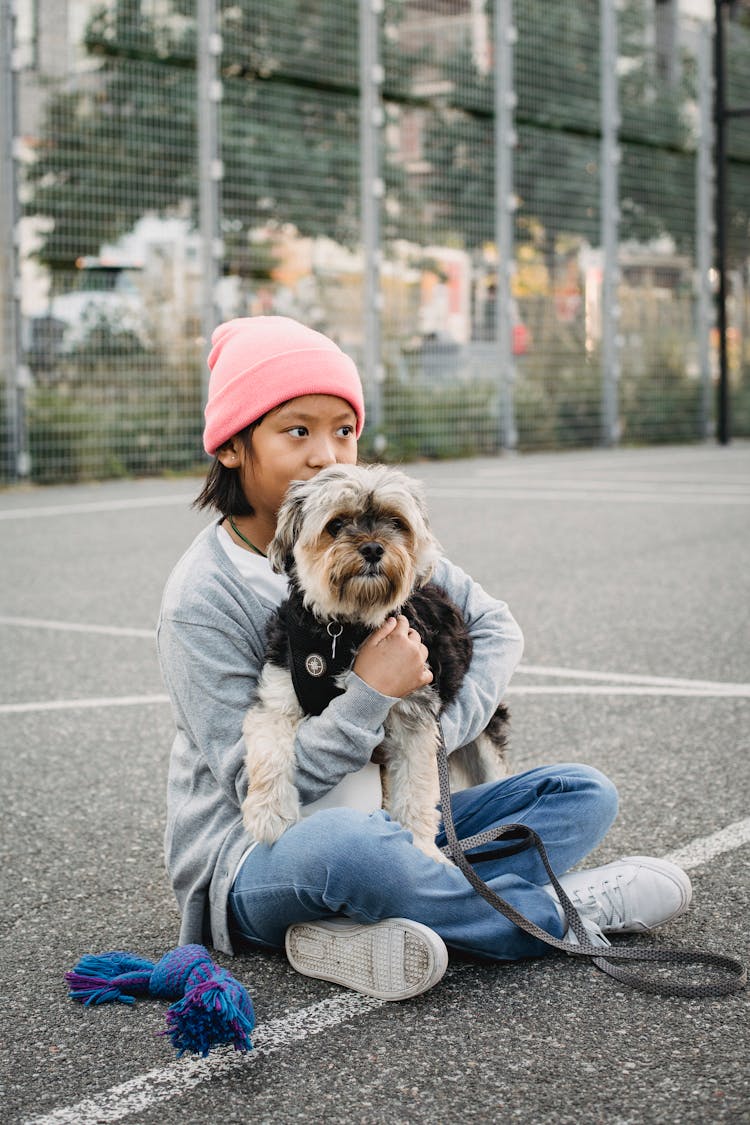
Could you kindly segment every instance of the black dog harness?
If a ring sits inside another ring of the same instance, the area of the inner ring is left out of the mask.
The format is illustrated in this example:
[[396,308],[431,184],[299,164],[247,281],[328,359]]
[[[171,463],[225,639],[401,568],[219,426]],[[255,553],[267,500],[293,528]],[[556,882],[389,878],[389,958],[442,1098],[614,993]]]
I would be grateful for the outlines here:
[[344,692],[336,683],[337,676],[349,669],[355,652],[371,632],[366,626],[346,624],[333,620],[323,624],[309,611],[301,609],[294,613],[290,613],[287,620],[287,652],[294,689],[301,707],[306,714],[320,715],[333,698]]

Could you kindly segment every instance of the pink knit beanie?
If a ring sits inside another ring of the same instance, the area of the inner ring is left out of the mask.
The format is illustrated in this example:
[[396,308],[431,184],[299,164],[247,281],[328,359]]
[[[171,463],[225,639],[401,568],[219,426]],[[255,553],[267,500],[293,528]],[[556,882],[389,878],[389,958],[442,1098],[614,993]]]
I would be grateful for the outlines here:
[[231,320],[218,326],[213,333],[208,365],[211,372],[205,414],[204,447],[211,456],[229,439],[270,410],[293,398],[311,394],[325,394],[340,397],[351,405],[357,417],[356,437],[361,435],[365,413],[362,387],[355,363],[332,340],[292,319],[280,316],[257,316]]

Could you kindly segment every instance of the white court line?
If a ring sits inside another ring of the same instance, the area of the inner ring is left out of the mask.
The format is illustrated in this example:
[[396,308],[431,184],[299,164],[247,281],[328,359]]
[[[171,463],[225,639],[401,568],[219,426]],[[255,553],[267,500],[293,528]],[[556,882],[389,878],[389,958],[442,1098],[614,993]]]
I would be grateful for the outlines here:
[[0,511],[0,520],[29,519],[62,515],[81,515],[123,510],[192,504],[195,498],[195,494],[176,494],[163,496],[131,498],[127,499],[68,504],[52,505],[27,508],[13,508]]
[[[699,476],[683,472],[670,473],[661,471],[651,472],[639,470],[630,470],[622,466],[609,468],[600,464],[594,477],[581,472],[565,476],[556,476],[554,483],[564,482],[571,485],[588,487],[591,481],[614,486],[643,485],[650,487],[668,487],[705,489],[710,488],[718,490],[725,488],[747,490],[747,483],[739,474],[725,475],[710,473]],[[509,464],[500,469],[492,466],[476,468],[471,477],[458,479],[480,479],[487,483],[535,483],[539,481],[550,484],[551,466],[532,466],[528,464],[516,472]]]
[[689,496],[680,494],[641,492],[605,492],[587,491],[583,488],[558,491],[550,488],[530,488],[493,486],[487,487],[472,483],[464,487],[434,485],[428,488],[428,496],[440,498],[470,500],[500,500],[587,501],[610,503],[641,503],[660,504],[673,503],[687,505],[693,504],[706,505],[750,505],[750,494],[740,495],[729,495],[720,493]]
[[[750,698],[750,684],[726,684],[718,683],[705,685],[697,680],[694,687],[689,680],[677,686],[642,684],[614,684],[509,685],[506,695],[585,696],[622,696],[733,699]],[[150,694],[118,697],[95,697],[61,700],[34,701],[0,704],[0,715],[102,708],[117,706],[137,706],[169,703],[169,697],[165,694]],[[553,675],[561,674],[554,670]]]
[[[101,1123],[118,1121],[135,1113],[143,1113],[153,1105],[184,1094],[206,1081],[232,1074],[253,1064],[256,1058],[273,1053],[299,1041],[337,1027],[384,1005],[384,1001],[349,992],[335,996],[259,1026],[252,1036],[254,1049],[246,1054],[237,1053],[230,1048],[219,1049],[205,1059],[184,1058],[142,1074],[71,1106],[59,1108],[47,1114],[27,1119],[23,1125],[97,1125]],[[92,1019],[105,1013],[91,1011]]]
[[[333,1029],[383,1006],[385,1002],[353,993],[345,993],[259,1026],[253,1035],[254,1050],[246,1055],[239,1055],[227,1048],[220,1049],[205,1059],[183,1058],[137,1076],[71,1106],[61,1107],[46,1114],[27,1119],[22,1125],[97,1125],[121,1120],[136,1113],[144,1113],[154,1105],[184,1095],[205,1082],[237,1072],[253,1063],[254,1059],[303,1041],[309,1036]],[[664,857],[691,871],[722,854],[733,851],[750,842],[750,817],[732,824],[706,837],[698,838]],[[100,1013],[93,1011],[90,1018],[97,1018]]]
[[736,850],[750,842],[750,817],[735,822],[708,836],[697,838],[682,848],[667,854],[664,858],[689,871],[702,865],[721,854]]
[[150,639],[154,639],[156,635],[155,630],[65,622],[53,620],[21,617],[6,615],[0,615],[0,625],[6,625],[29,628],[76,632],[116,636],[124,636]]
[[703,493],[748,496],[750,492],[747,482],[737,479],[732,481],[688,480],[667,480],[651,477],[614,477],[610,479],[594,478],[586,476],[568,478],[556,476],[551,480],[548,475],[535,478],[528,476],[487,476],[481,477],[454,477],[446,487],[465,487],[477,485],[481,488],[501,488],[507,487],[556,490],[565,491],[571,489],[576,490],[616,492],[633,492],[635,488],[640,493],[664,492],[669,495],[698,495]]
[[164,704],[169,702],[169,697],[165,694],[153,694],[116,697],[101,697],[61,700],[57,700],[4,704],[0,704],[0,715],[63,710],[90,709],[117,706],[139,706],[151,704]]
[[[727,690],[679,687],[661,687],[630,685],[551,685],[515,686],[511,684],[507,690],[506,695],[558,695],[667,697],[724,699],[737,698],[750,698],[750,685],[729,685]],[[46,712],[68,710],[147,705],[169,703],[169,697],[165,694],[152,694],[117,697],[99,697],[0,704],[0,715]]]
[[[745,693],[749,685],[720,681],[701,680],[689,678],[663,677],[640,674],[596,671],[587,669],[573,669],[561,666],[543,666],[524,662],[517,666],[515,673],[608,683],[642,685],[682,688],[692,691],[703,690],[720,694]],[[127,636],[153,640],[156,636],[156,630],[69,622],[5,615],[0,615],[0,624],[26,628],[54,630],[117,636]]]
[[521,695],[575,695],[598,696],[635,696],[705,698],[750,698],[750,685],[730,685],[729,690],[707,689],[703,688],[691,689],[684,687],[661,687],[642,685],[515,685],[511,684],[507,689],[506,694]]
[[541,666],[523,662],[514,670],[516,675],[520,673],[535,675],[618,683],[714,690],[720,691],[739,689],[747,689],[749,685],[718,681],[697,680],[689,678],[661,677],[647,675],[607,672],[600,672],[583,669],[574,669],[556,666]]
[[[534,481],[507,483],[501,480],[483,481],[468,478],[463,485],[460,480],[457,484],[448,485],[426,482],[428,494],[438,497],[466,499],[520,499],[648,503],[710,504],[750,504],[750,493],[723,491],[720,485],[715,491],[696,494],[683,494],[665,489],[661,491],[634,490],[626,482],[622,482],[627,491],[622,491],[617,483],[612,488],[601,482],[581,482],[572,487],[565,483],[559,489],[554,482],[546,481],[541,488]],[[172,506],[191,506],[195,498],[193,493],[148,497],[138,497],[22,508],[11,508],[0,511],[0,521],[30,519],[72,515],[82,515]]]

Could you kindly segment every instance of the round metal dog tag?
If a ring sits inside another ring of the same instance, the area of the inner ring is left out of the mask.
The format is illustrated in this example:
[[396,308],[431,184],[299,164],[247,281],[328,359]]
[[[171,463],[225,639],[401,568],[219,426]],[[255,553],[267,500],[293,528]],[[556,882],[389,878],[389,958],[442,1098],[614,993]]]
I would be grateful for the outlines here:
[[320,655],[316,653],[309,654],[305,661],[305,667],[309,675],[313,677],[318,678],[324,674],[327,666],[324,658]]

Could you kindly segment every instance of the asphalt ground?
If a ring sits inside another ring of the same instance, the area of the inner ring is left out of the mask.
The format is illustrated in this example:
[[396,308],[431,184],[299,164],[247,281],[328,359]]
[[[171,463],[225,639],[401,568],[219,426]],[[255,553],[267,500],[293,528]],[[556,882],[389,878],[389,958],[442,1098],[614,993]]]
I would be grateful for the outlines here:
[[[247,985],[256,1009],[255,1051],[244,1056],[222,1048],[204,1060],[176,1059],[168,1041],[158,1036],[166,1005],[152,1000],[88,1010],[69,1001],[63,975],[83,953],[121,948],[156,959],[176,942],[178,918],[161,862],[165,782],[172,726],[154,651],[153,630],[163,585],[172,565],[206,520],[188,508],[200,481],[179,479],[7,491],[0,495],[0,760],[2,764],[2,938],[3,1122],[51,1123],[356,1122],[732,1122],[749,1121],[748,994],[715,1000],[662,999],[624,988],[582,962],[558,956],[502,966],[455,960],[436,989],[407,1003],[386,1005],[295,974],[280,953],[221,959]],[[510,688],[515,768],[572,759],[597,765],[614,779],[622,796],[619,818],[592,863],[631,853],[677,856],[690,871],[695,893],[690,913],[649,941],[729,952],[748,962],[750,671],[750,445],[737,443],[726,449],[708,446],[566,453],[407,466],[427,487],[434,527],[449,556],[510,604],[526,635],[526,654]]]

